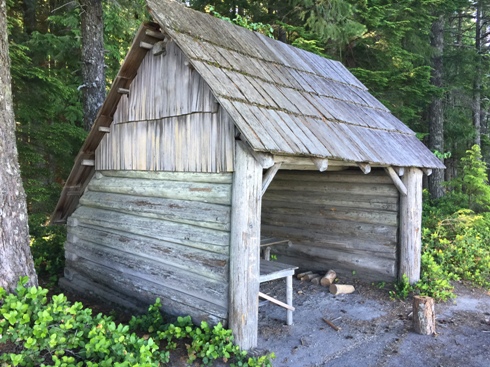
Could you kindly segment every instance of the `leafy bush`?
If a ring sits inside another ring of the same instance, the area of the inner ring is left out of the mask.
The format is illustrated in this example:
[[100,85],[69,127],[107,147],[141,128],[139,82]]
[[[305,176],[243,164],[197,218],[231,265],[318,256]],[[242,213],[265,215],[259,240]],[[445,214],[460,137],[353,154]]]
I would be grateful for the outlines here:
[[238,366],[271,366],[270,358],[274,355],[248,358],[245,353],[232,343],[233,338],[230,330],[225,329],[219,324],[212,328],[204,321],[199,328],[191,324],[190,317],[179,318],[176,324],[164,324],[159,309],[161,305],[159,300],[151,306],[147,315],[133,317],[129,325],[116,324],[112,317],[99,314],[93,317],[91,308],[84,308],[80,301],[71,304],[63,294],[55,295],[49,302],[46,295],[49,290],[38,287],[25,288],[27,277],[19,282],[15,294],[8,294],[0,287],[0,343],[11,343],[17,345],[16,352],[0,354],[0,361],[10,366],[64,366],[68,367],[89,366],[129,366],[148,367],[159,366],[169,361],[169,350],[176,346],[176,341],[189,339],[190,343],[186,345],[190,362],[200,358],[203,364],[208,365],[220,358],[227,362],[231,357]]
[[51,285],[56,283],[64,268],[64,243],[66,239],[66,226],[47,226],[48,219],[45,214],[31,214],[29,217],[29,225],[31,252],[32,253],[37,274],[43,277],[49,278]]
[[[467,280],[477,285],[489,287],[490,281],[490,213],[476,214],[469,210],[461,210],[442,220],[433,228],[425,228],[423,234],[424,247],[423,251],[425,258],[423,262],[424,271],[433,275],[444,276],[449,280]],[[438,279],[434,276],[433,279]]]
[[456,280],[464,280],[480,286],[490,287],[490,211],[490,187],[488,183],[486,163],[481,160],[480,148],[474,145],[461,160],[461,175],[447,184],[450,190],[444,198],[432,202],[424,191],[423,224],[422,239],[423,243],[421,263],[421,279],[416,285],[414,290],[422,294],[431,296],[437,299],[444,300],[454,296],[451,281]]

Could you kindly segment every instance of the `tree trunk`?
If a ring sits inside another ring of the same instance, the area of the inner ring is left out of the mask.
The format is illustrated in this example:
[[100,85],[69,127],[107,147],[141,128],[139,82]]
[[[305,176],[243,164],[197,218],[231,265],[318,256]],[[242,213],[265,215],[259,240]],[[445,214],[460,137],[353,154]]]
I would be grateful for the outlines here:
[[23,0],[23,14],[24,28],[25,32],[30,36],[32,32],[36,30],[36,24],[37,26],[36,17],[36,13],[37,1],[35,0]]
[[15,135],[15,127],[11,87],[10,64],[8,49],[6,1],[0,0],[0,161],[2,165],[0,172],[0,286],[9,292],[14,290],[21,276],[29,276],[29,285],[37,285],[37,278],[29,245],[29,234],[25,193],[21,181]]
[[[431,59],[432,66],[431,77],[431,83],[438,88],[443,88],[443,63],[444,41],[444,16],[440,15],[432,24],[431,41],[431,45],[433,49],[433,55]],[[429,107],[429,149],[443,153],[444,151],[444,126],[443,99],[442,95],[436,95],[433,99]],[[442,183],[444,182],[444,170],[440,169],[434,169],[432,174],[428,179],[430,196],[435,199],[440,198],[444,195]]]
[[105,98],[105,81],[104,60],[103,17],[102,0],[79,0],[81,8],[82,57],[83,97],[84,127],[87,131],[90,130],[96,117],[97,113]]
[[475,73],[473,81],[473,93],[472,110],[473,124],[475,132],[474,144],[475,144],[481,147],[481,95],[482,73],[482,28],[483,6],[481,0],[476,3],[475,16],[475,46],[476,54]]

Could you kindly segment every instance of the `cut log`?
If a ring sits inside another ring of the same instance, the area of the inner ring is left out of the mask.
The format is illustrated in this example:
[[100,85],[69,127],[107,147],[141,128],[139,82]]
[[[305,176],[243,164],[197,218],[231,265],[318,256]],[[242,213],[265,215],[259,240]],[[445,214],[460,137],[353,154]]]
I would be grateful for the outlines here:
[[309,271],[305,272],[299,273],[296,275],[297,279],[301,279],[304,276],[310,274],[312,274],[312,271]]
[[330,292],[331,293],[335,295],[340,294],[346,294],[353,293],[355,290],[354,286],[350,285],[336,284],[331,284],[329,288]]
[[413,303],[413,325],[415,332],[424,335],[431,335],[436,333],[435,326],[435,320],[434,299],[430,297],[422,296],[414,296]]
[[315,278],[320,277],[320,275],[315,273],[310,273],[312,274],[307,274],[302,277],[301,278],[302,281],[309,281]]
[[311,279],[310,281],[312,284],[319,285],[322,278],[319,274],[317,277]]
[[320,283],[322,286],[327,287],[331,285],[334,281],[336,277],[337,276],[335,271],[333,270],[329,270],[325,275],[325,276],[321,278]]

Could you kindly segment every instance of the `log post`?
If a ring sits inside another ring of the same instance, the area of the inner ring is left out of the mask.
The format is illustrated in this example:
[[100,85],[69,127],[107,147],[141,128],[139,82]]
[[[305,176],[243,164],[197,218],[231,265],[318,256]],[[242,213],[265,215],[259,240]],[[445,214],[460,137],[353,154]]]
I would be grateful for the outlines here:
[[421,252],[421,226],[422,204],[422,171],[417,168],[407,168],[402,180],[407,190],[407,196],[400,196],[400,233],[399,244],[400,248],[399,279],[401,279],[405,273],[410,284],[416,283],[420,278]]
[[434,299],[430,297],[418,296],[414,296],[413,303],[413,325],[415,332],[424,335],[431,335],[436,332],[435,327],[435,316]]
[[243,142],[237,141],[235,152],[232,194],[231,237],[230,248],[229,325],[232,330],[236,344],[246,351],[257,346],[258,323],[258,299],[259,289],[260,255],[261,196],[262,186],[262,167],[243,145]]

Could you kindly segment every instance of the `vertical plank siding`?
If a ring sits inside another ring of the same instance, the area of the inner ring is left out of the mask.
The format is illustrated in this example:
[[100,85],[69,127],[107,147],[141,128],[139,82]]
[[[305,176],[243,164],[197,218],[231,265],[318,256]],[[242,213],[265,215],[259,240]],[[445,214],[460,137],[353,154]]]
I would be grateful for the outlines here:
[[309,270],[325,271],[331,268],[340,273],[351,274],[353,270],[360,276],[375,280],[395,280],[397,275],[398,212],[399,194],[389,177],[382,171],[375,170],[365,176],[359,169],[339,172],[279,171],[263,197],[262,208],[262,233],[266,235],[288,237],[292,242],[292,247],[280,246],[274,249],[282,262],[287,262]]
[[197,172],[232,172],[235,129],[233,123],[227,114],[219,107],[209,87],[203,79],[192,67],[185,56],[174,42],[168,42],[166,55],[155,56],[149,51],[139,68],[138,73],[131,84],[129,95],[123,95],[119,101],[109,133],[103,138],[96,151],[96,170],[123,170]]
[[[88,189],[81,199],[79,207],[68,220],[68,237],[65,245],[66,265],[64,285],[76,289],[88,284],[99,294],[117,303],[153,303],[158,296],[162,299],[164,310],[173,314],[190,314],[196,322],[206,320],[214,323],[227,321],[228,311],[229,259],[232,173],[204,174],[200,173],[117,171],[97,172],[89,185]],[[109,289],[118,293],[118,299],[112,299],[111,294],[103,289]]]

